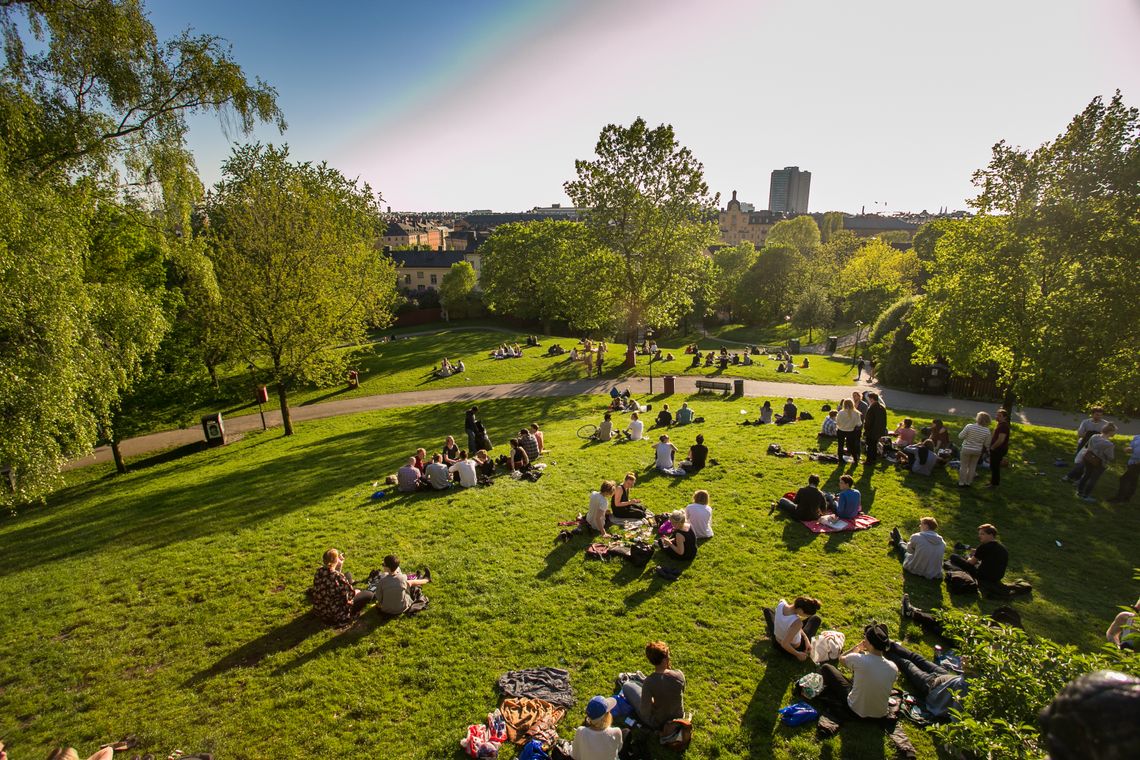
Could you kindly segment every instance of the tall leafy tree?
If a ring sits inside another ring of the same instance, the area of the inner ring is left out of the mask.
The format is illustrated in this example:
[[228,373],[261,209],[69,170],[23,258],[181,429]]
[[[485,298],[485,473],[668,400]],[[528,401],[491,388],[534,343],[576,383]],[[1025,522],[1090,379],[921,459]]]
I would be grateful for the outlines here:
[[802,215],[794,218],[777,222],[768,233],[765,241],[766,245],[786,245],[796,249],[798,253],[806,259],[810,259],[821,245],[821,235],[819,227],[811,216]]
[[767,324],[777,321],[782,322],[786,316],[790,316],[796,304],[797,283],[804,266],[804,259],[793,246],[768,244],[762,249],[756,263],[740,280],[737,297],[745,315],[752,323]]
[[642,326],[673,325],[693,307],[693,278],[701,274],[704,251],[719,238],[715,211],[719,196],[711,196],[703,177],[703,167],[688,148],[679,145],[669,124],[650,129],[641,117],[627,127],[610,124],[603,129],[596,146],[596,158],[575,161],[577,178],[565,183],[565,190],[576,206],[586,208],[585,222],[597,243],[618,255],[616,276],[622,295],[623,322],[630,342]]
[[916,254],[911,250],[901,251],[878,239],[872,239],[861,247],[839,272],[836,284],[836,293],[844,299],[844,311],[849,318],[872,322],[887,305],[915,291],[921,272],[921,265]]
[[215,187],[207,206],[210,222],[211,253],[216,269],[222,301],[221,313],[242,357],[276,384],[286,436],[293,433],[287,393],[300,382],[329,380],[344,372],[349,354],[336,346],[361,344],[368,325],[386,326],[396,300],[395,273],[391,260],[377,255],[373,247],[374,216],[379,212],[377,198],[367,184],[359,184],[324,164],[291,163],[287,147],[253,145],[236,149],[223,166],[223,179]]
[[170,322],[165,280],[150,278],[154,271],[210,271],[194,245],[187,214],[201,188],[184,141],[189,113],[221,113],[246,132],[261,120],[284,126],[272,87],[248,79],[220,38],[183,34],[169,41],[159,40],[140,2],[133,0],[95,0],[84,2],[14,0],[0,3],[4,55],[0,79],[0,368],[0,464],[11,466],[17,483],[14,496],[0,490],[0,501],[34,499],[50,488],[63,461],[88,452],[101,435],[114,437],[122,396],[133,386]]
[[734,314],[740,310],[740,303],[737,298],[740,280],[756,262],[759,255],[751,241],[745,241],[735,246],[720,248],[712,254],[712,261],[717,269],[711,274],[715,280],[715,293],[719,295],[718,303]]
[[835,235],[843,230],[844,216],[843,212],[833,211],[823,213],[820,229],[821,242],[827,243],[833,239]]
[[440,283],[440,298],[441,304],[450,317],[462,317],[467,316],[467,303],[477,283],[477,276],[472,265],[466,261],[461,261],[453,264]]
[[543,322],[545,331],[549,334],[552,321],[566,321],[577,330],[596,331],[610,329],[616,318],[620,284],[619,271],[620,263],[614,253],[600,247],[584,224],[561,220],[536,221],[500,225],[482,246],[482,285],[485,304],[497,313]]
[[927,293],[914,312],[916,356],[922,362],[943,355],[957,372],[979,372],[996,365],[1009,402],[1061,401],[1074,408],[1094,402],[1108,403],[1128,413],[1140,410],[1135,378],[1140,375],[1140,325],[1134,306],[1140,299],[1140,227],[1140,112],[1125,105],[1118,91],[1109,103],[1096,97],[1057,139],[1029,152],[998,142],[989,165],[975,174],[977,218],[952,224],[936,242]]

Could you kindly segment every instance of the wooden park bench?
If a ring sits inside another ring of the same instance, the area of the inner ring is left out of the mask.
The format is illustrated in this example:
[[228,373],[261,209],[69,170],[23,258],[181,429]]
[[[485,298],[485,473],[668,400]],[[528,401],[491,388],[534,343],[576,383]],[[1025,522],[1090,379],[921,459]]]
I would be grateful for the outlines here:
[[732,388],[732,383],[724,381],[708,380],[701,379],[695,382],[698,393],[706,390],[711,391],[718,390],[722,391],[725,395],[729,394]]

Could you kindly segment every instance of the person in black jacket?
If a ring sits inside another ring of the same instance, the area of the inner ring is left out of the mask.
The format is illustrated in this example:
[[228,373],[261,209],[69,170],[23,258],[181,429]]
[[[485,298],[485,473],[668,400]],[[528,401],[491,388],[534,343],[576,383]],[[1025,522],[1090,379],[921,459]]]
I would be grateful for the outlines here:
[[468,451],[474,451],[484,448],[478,438],[477,420],[478,406],[473,406],[467,410],[465,417],[465,431],[468,437]]
[[877,460],[879,439],[887,434],[887,417],[885,407],[881,404],[878,394],[874,392],[868,392],[866,395],[870,402],[863,418],[863,431],[866,450],[865,460],[868,465]]

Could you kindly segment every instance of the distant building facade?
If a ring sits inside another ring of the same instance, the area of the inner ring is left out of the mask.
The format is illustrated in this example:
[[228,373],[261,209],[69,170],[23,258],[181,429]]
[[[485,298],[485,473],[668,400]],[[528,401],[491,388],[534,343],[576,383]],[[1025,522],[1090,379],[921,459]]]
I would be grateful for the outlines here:
[[472,265],[478,279],[481,273],[481,255],[477,250],[468,252],[437,250],[385,250],[383,254],[391,258],[396,267],[398,290],[410,293],[428,290],[438,290],[443,278],[450,270],[453,264],[466,261]]
[[811,173],[807,171],[801,171],[796,165],[782,169],[772,171],[770,185],[769,211],[791,215],[804,214],[808,212],[808,207]]
[[774,224],[783,219],[784,215],[767,211],[754,211],[752,204],[741,203],[737,198],[737,191],[733,190],[732,197],[725,209],[719,213],[718,220],[721,240],[728,245],[736,245],[746,241],[752,242],[756,248],[761,248],[765,243],[768,234]]
[[381,244],[392,248],[406,246],[424,247],[433,249],[437,249],[444,245],[445,235],[445,228],[434,225],[421,225],[406,221],[389,221],[384,233],[381,237]]

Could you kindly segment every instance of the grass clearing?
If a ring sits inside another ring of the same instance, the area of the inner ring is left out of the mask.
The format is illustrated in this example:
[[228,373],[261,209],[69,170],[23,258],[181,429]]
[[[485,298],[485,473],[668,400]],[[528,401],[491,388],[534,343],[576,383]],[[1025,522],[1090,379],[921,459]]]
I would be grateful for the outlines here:
[[[1140,552],[1136,511],[1078,502],[1048,463],[1071,448],[1071,432],[1014,426],[1014,463],[999,492],[959,491],[945,471],[930,480],[862,466],[853,470],[865,502],[884,523],[872,531],[816,537],[769,509],[769,502],[818,471],[832,490],[844,468],[763,455],[769,441],[797,451],[815,445],[818,422],[762,428],[740,426],[742,407],[755,416],[756,402],[688,398],[707,423],[672,431],[682,451],[702,431],[719,463],[694,477],[675,479],[649,472],[649,443],[590,444],[574,436],[579,424],[599,419],[605,398],[517,399],[481,403],[482,416],[498,446],[522,424],[537,419],[547,434],[550,468],[538,484],[501,479],[490,488],[370,499],[374,481],[393,471],[417,444],[437,449],[446,433],[462,435],[463,404],[381,411],[302,424],[293,438],[258,432],[235,444],[114,477],[105,465],[78,471],[47,506],[0,519],[6,561],[0,569],[0,733],[23,758],[63,739],[85,749],[130,731],[151,751],[210,750],[222,757],[454,757],[464,729],[495,707],[494,681],[508,669],[546,665],[568,668],[581,705],[594,693],[607,693],[617,672],[644,667],[644,642],[662,637],[689,678],[686,706],[697,714],[691,758],[890,756],[880,733],[852,725],[820,747],[808,729],[785,729],[776,720],[804,666],[775,655],[764,638],[760,607],[805,592],[822,599],[824,625],[853,635],[872,618],[899,630],[898,599],[905,589],[920,607],[947,605],[990,610],[997,602],[948,598],[941,585],[904,574],[886,539],[892,524],[911,531],[925,513],[938,516],[948,541],[972,539],[977,523],[993,521],[1011,552],[1010,574],[1032,580],[1035,595],[1015,602],[1030,631],[1089,649],[1097,646],[1119,603],[1133,599],[1132,565]],[[684,506],[696,487],[711,490],[716,534],[676,584],[655,579],[651,569],[584,560],[585,538],[555,546],[556,522],[585,510],[589,490],[629,469],[641,476],[635,493],[655,512]],[[316,623],[303,596],[323,551],[333,545],[347,553],[347,569],[360,579],[392,551],[410,568],[428,564],[438,581],[427,588],[432,605],[421,617],[386,621],[370,610],[353,628],[332,631]],[[918,729],[907,727],[923,757],[934,757],[934,747]],[[931,644],[912,626],[903,633],[929,654]],[[576,710],[562,724],[565,737],[581,717]],[[1115,472],[1103,477],[1100,492],[1115,487]]]
[[[525,344],[526,334],[484,329],[468,329],[466,325],[436,334],[404,337],[393,342],[372,344],[354,365],[360,373],[360,387],[350,390],[343,381],[328,387],[304,387],[290,392],[291,407],[368,395],[521,382],[572,380],[586,378],[585,362],[571,362],[567,354],[555,357],[545,355],[549,346],[558,343],[568,350],[578,342],[574,338],[542,336],[540,347],[523,348],[522,359],[492,359],[489,354],[502,343]],[[245,368],[233,366],[219,372],[219,389],[214,391],[203,368],[200,376],[184,380],[173,378],[154,392],[144,408],[132,411],[131,419],[142,432],[196,425],[203,414],[220,411],[226,416],[255,413],[258,407],[253,400],[254,379]],[[825,357],[811,356],[811,367],[790,376],[776,372],[776,362],[760,356],[753,366],[706,367],[689,368],[690,358],[682,353],[685,342],[677,342],[674,362],[654,362],[653,373],[658,377],[669,374],[750,379],[832,385],[852,384],[857,370],[849,362]],[[649,374],[648,357],[639,355],[636,368],[622,370],[625,345],[609,344],[602,378],[617,381],[624,377]],[[445,355],[454,361],[462,357],[467,372],[446,378],[435,378],[433,372]],[[266,409],[279,409],[277,393],[271,389]]]

